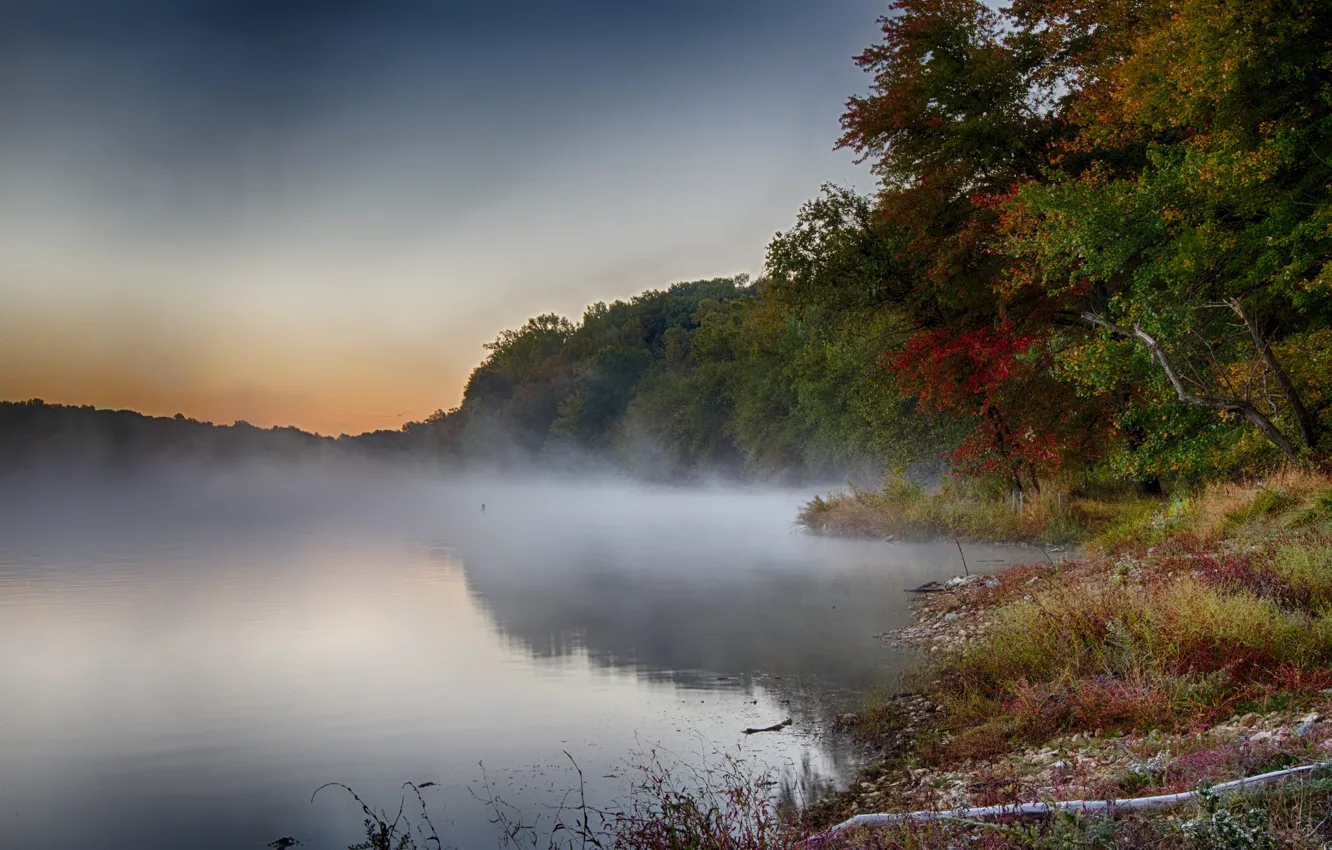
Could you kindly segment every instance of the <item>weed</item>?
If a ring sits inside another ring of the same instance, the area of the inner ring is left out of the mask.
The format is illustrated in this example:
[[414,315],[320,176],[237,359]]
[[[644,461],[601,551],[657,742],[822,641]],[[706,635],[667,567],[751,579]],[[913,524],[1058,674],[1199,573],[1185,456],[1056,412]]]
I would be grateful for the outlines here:
[[1295,504],[1295,500],[1291,495],[1280,490],[1268,489],[1260,489],[1250,503],[1225,515],[1225,524],[1232,528],[1243,526],[1253,521],[1270,517],[1280,513]]
[[362,799],[351,787],[339,782],[331,782],[319,787],[311,796],[311,804],[322,790],[333,787],[341,788],[360,806],[365,816],[364,823],[366,840],[348,846],[348,850],[426,850],[432,846],[435,850],[443,850],[443,845],[429,814],[421,789],[433,786],[434,782],[426,782],[418,785],[409,781],[403,784],[402,789],[410,789],[420,805],[420,818],[414,833],[411,819],[405,815],[406,795],[401,796],[398,811],[390,821],[387,809],[376,810]]
[[1182,824],[1182,830],[1198,850],[1267,850],[1276,846],[1270,831],[1267,810],[1253,806],[1237,815],[1221,805],[1220,798],[1204,785],[1198,792],[1201,811],[1199,816]]

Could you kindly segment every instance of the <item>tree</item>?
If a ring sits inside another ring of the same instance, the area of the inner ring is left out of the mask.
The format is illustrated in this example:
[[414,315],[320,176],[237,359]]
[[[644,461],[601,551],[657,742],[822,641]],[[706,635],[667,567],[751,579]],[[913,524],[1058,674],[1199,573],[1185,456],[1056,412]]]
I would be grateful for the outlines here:
[[1063,128],[1053,109],[1055,83],[1044,73],[1045,47],[1004,23],[1002,16],[977,0],[898,0],[883,22],[883,41],[857,58],[860,65],[875,75],[870,94],[849,100],[841,143],[871,160],[880,180],[874,228],[892,255],[892,268],[883,276],[884,299],[899,311],[911,332],[883,355],[901,390],[948,420],[965,423],[969,431],[951,455],[963,471],[1000,473],[1018,487],[1038,488],[1040,474],[1056,470],[1072,444],[1087,445],[1086,435],[1098,426],[1101,417],[1035,401],[1061,397],[1058,382],[1048,366],[1053,329],[1063,305],[1047,292],[1007,286],[1010,261],[1004,253],[999,228],[1009,198],[1018,184],[1039,179],[1048,165],[1047,150]]
[[1325,428],[1276,352],[1287,342],[1328,323],[1332,277],[1332,208],[1328,190],[1332,172],[1332,87],[1322,70],[1332,64],[1332,21],[1314,6],[1270,0],[1153,3],[1131,54],[1105,74],[1106,84],[1078,111],[1085,123],[1065,147],[1071,154],[1050,183],[1028,182],[1009,215],[1010,249],[1027,259],[1026,272],[1049,294],[1071,294],[1078,299],[1077,313],[1092,327],[1139,344],[1155,370],[1153,387],[1142,386],[1144,371],[1133,378],[1142,391],[1165,390],[1174,401],[1250,423],[1289,461],[1319,451]]

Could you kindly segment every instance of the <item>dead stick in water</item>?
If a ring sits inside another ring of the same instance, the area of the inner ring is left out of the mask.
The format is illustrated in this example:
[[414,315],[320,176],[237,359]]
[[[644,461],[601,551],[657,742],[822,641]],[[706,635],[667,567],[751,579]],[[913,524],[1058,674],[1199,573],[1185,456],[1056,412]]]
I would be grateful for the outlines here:
[[747,735],[764,732],[780,731],[784,728],[790,726],[793,722],[791,718],[787,718],[786,720],[768,727],[758,728],[745,728],[742,733]]
[[964,574],[969,577],[969,571],[965,557],[959,540],[955,538],[955,543],[959,551],[964,568]]

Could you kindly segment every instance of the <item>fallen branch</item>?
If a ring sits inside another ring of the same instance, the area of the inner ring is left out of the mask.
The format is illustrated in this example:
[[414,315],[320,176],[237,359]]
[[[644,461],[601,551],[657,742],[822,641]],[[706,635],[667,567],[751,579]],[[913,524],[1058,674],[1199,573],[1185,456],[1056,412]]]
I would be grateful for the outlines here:
[[947,589],[937,581],[930,581],[920,586],[912,588],[905,588],[903,592],[912,593],[925,593],[942,592]]
[[791,718],[787,718],[786,720],[768,727],[756,728],[745,728],[742,733],[747,735],[764,732],[769,732],[780,731],[786,727],[790,726],[793,722]]
[[[1118,800],[1080,800],[1001,805],[959,809],[951,812],[923,811],[887,814],[865,814],[852,817],[817,834],[806,841],[806,846],[822,841],[842,831],[860,826],[867,827],[880,826],[908,821],[920,822],[1048,815],[1056,811],[1071,811],[1082,813],[1156,810],[1178,806],[1193,801],[1198,795],[1198,790],[1180,793]],[[1300,767],[1283,769],[1219,784],[1211,787],[1211,792],[1219,794],[1259,785],[1278,779],[1332,767],[1332,760]]]

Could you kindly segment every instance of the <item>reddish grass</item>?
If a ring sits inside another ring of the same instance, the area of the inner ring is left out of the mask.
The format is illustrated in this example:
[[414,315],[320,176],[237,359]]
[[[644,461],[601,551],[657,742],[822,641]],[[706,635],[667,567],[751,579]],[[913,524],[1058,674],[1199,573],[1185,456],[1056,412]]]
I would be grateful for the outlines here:
[[1019,742],[1035,741],[1054,733],[1108,729],[1180,728],[1217,719],[1239,703],[1282,693],[1306,694],[1332,687],[1332,635],[1318,621],[1325,608],[1321,595],[1332,580],[1317,573],[1324,560],[1290,558],[1291,542],[1280,549],[1264,545],[1245,551],[1215,551],[1179,544],[1163,554],[1125,561],[1090,561],[1058,566],[1031,566],[1004,572],[999,589],[970,591],[969,603],[995,608],[999,621],[971,648],[947,655],[936,666],[931,693],[948,709],[948,724],[957,734],[940,755],[944,759],[983,757]]

